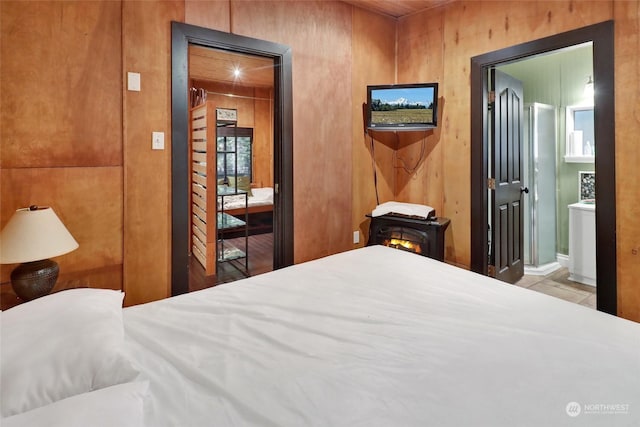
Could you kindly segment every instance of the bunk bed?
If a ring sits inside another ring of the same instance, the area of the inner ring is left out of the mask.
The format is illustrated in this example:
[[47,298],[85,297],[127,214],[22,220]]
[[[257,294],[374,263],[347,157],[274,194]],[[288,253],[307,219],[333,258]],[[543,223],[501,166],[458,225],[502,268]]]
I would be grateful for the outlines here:
[[[242,219],[247,213],[248,231],[249,235],[268,233],[273,231],[273,199],[274,195],[272,187],[254,187],[252,183],[252,187],[248,197],[246,212],[245,211],[245,200],[241,197],[229,197],[225,198],[225,202],[224,211],[230,215]],[[239,235],[238,233],[224,232],[229,236]]]
[[[241,263],[244,271],[248,275],[248,218],[248,204],[250,177],[238,175],[239,137],[248,131],[250,136],[253,130],[244,128],[240,131],[237,126],[237,110],[233,109],[218,108],[213,101],[206,101],[190,110],[190,122],[191,126],[190,139],[191,215],[191,229],[190,240],[191,253],[204,268],[206,275],[216,275],[218,263],[225,262]],[[229,200],[237,201],[233,215],[226,211],[226,205]],[[231,237],[244,237],[243,245],[226,241]],[[249,158],[251,158],[250,145],[249,140]],[[242,182],[246,182],[246,188],[243,188]]]

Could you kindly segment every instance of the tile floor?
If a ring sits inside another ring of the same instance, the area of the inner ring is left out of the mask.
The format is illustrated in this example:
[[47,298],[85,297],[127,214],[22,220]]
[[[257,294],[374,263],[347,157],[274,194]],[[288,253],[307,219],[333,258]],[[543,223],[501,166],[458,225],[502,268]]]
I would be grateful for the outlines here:
[[592,308],[596,309],[596,291],[595,287],[590,286],[568,280],[569,274],[567,268],[562,268],[545,276],[526,275],[519,281],[515,283],[515,285],[553,296]]

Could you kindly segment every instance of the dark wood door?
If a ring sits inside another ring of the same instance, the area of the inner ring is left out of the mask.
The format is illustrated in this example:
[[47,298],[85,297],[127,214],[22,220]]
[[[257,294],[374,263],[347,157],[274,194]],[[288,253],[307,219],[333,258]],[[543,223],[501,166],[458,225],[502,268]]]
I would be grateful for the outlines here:
[[492,158],[490,184],[491,192],[492,255],[496,278],[505,282],[514,283],[524,275],[523,254],[523,206],[522,199],[525,190],[522,186],[523,106],[523,89],[522,82],[500,71],[491,69],[491,86],[495,95],[491,111],[491,123]]

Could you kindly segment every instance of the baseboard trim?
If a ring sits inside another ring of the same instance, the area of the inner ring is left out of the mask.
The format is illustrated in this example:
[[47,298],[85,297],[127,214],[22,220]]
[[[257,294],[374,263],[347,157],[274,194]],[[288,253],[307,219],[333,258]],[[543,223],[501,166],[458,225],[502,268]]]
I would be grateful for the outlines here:
[[564,254],[557,253],[556,258],[558,263],[563,267],[568,268],[569,266],[569,256]]
[[532,266],[526,266],[525,264],[524,271],[524,275],[530,275],[545,276],[554,272],[562,267],[560,263],[556,262],[552,262],[547,264],[536,267]]

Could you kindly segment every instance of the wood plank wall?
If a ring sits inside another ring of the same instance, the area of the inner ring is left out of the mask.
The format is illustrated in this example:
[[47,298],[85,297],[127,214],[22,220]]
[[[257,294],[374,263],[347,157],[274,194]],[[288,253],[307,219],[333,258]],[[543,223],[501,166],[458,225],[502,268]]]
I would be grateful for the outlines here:
[[[295,261],[299,262],[352,248],[352,231],[367,230],[362,218],[374,205],[370,145],[364,136],[361,106],[366,96],[365,85],[416,79],[439,80],[443,102],[440,130],[426,137],[427,154],[414,176],[395,169],[392,161],[393,149],[411,165],[421,141],[376,140],[376,155],[381,201],[395,196],[430,203],[453,222],[447,234],[446,260],[466,267],[469,263],[469,172],[470,110],[469,63],[472,56],[609,19],[616,20],[616,101],[619,315],[640,321],[640,289],[636,285],[640,272],[639,164],[637,137],[640,132],[640,67],[638,63],[640,13],[637,2],[598,1],[532,2],[457,1],[395,22],[341,2],[193,1],[189,0],[136,2],[1,2],[1,90],[2,179],[0,225],[5,225],[15,207],[34,203],[51,204],[80,243],[79,250],[59,258],[63,271],[122,264],[123,278],[113,277],[126,292],[128,305],[168,297],[170,286],[170,20],[174,20],[291,45],[293,56],[294,137]],[[128,92],[123,88],[127,70],[142,73],[142,92]],[[168,148],[159,152],[150,151],[150,132],[164,130]],[[97,102],[75,102],[79,93]],[[5,280],[9,266],[1,267]]]
[[[122,5],[123,37],[122,68],[124,101],[123,106],[124,118],[122,130],[123,134],[124,168],[124,278],[125,304],[135,304],[165,298],[170,295],[171,251],[171,190],[171,37],[170,22],[184,20],[184,1],[164,1],[152,2],[124,1]],[[141,92],[127,91],[125,85],[127,71],[141,73]],[[151,135],[153,131],[165,132],[165,150],[151,150]]]
[[352,111],[351,85],[352,73],[351,39],[352,35],[351,6],[341,2],[310,1],[294,2],[232,1],[230,9],[231,19],[230,32],[289,45],[292,50],[293,97],[294,217],[294,259],[296,263],[351,249],[352,169],[351,153]]
[[640,148],[638,144],[640,133],[640,59],[640,2],[613,2],[613,17],[615,21],[615,40],[616,142],[616,196],[617,220],[618,315],[623,317],[635,320],[640,322],[640,287],[639,283],[640,271],[640,184]]
[[[443,44],[443,21],[444,9],[440,8],[416,17],[411,16],[398,22],[398,47],[397,62],[399,83],[422,82],[439,82],[438,119],[438,127],[431,132],[399,134],[401,143],[398,149],[395,165],[396,187],[396,196],[398,200],[432,206],[438,216],[446,216],[444,206],[445,201],[444,188],[444,179],[457,180],[454,174],[449,175],[449,167],[445,168],[444,155],[446,148],[445,128],[450,125],[448,111],[447,99],[443,94],[447,93],[444,64],[446,59],[442,56]],[[453,250],[454,244],[447,244],[447,258],[449,262],[465,265]],[[454,243],[454,226],[449,226],[444,237],[448,243]],[[451,219],[453,223],[462,221],[462,218]]]
[[[350,248],[351,188],[351,6],[338,2],[292,3],[195,1],[155,2],[2,2],[3,161],[2,224],[6,223],[16,207],[33,203],[30,197],[18,197],[19,193],[34,194],[37,186],[60,183],[51,198],[39,198],[37,203],[53,205],[80,242],[80,250],[61,258],[61,269],[76,270],[112,263],[122,266],[122,277],[113,278],[126,293],[126,305],[161,299],[170,294],[170,82],[170,21],[176,20],[291,45],[295,52],[294,78],[295,197],[296,263]],[[43,102],[26,113],[38,115],[41,145],[33,149],[11,146],[9,130],[16,127],[16,138],[29,141],[29,131],[11,124],[5,111],[13,109],[23,93],[38,93]],[[74,159],[71,167],[88,166],[81,189],[75,192],[82,179],[69,180],[68,175],[55,179],[40,168],[37,158],[54,159],[53,166],[67,166],[65,159]],[[95,93],[96,105],[76,104],[67,97],[72,87],[86,95]],[[130,92],[125,89],[125,76],[128,71],[141,73],[142,91]],[[149,149],[152,131],[165,131],[166,149],[160,152]],[[69,144],[64,133],[76,127],[89,130]],[[37,53],[29,63],[29,51],[17,52],[25,44]],[[60,138],[51,138],[50,126],[59,126]],[[56,114],[43,117],[42,112],[51,107]],[[18,80],[28,68],[31,79]],[[114,167],[96,174],[95,167]],[[27,157],[29,164],[13,164]],[[8,277],[9,266],[2,269],[4,277]],[[35,37],[23,33],[36,30]],[[13,96],[5,89],[14,86]],[[37,61],[47,65],[39,70]],[[84,22],[80,26],[68,19]],[[72,111],[72,119],[64,118]]]
[[[0,104],[1,171],[0,226],[4,227],[16,209],[34,204],[51,206],[81,246],[74,252],[55,258],[61,269],[61,279],[74,272],[87,271],[87,278],[82,285],[122,289],[123,239],[123,194],[121,52],[121,10],[118,2],[19,2],[3,1],[1,8],[0,86],[2,94]],[[0,271],[4,288],[15,265],[2,265]],[[109,276],[95,276],[90,273],[108,266]]]
[[[376,132],[366,133],[363,105],[367,101],[366,85],[386,84],[395,82],[396,30],[396,19],[355,8],[353,9],[352,68],[353,126],[352,130],[353,146],[352,156],[353,166],[352,186],[353,196],[352,217],[353,231],[360,231],[360,242],[355,247],[365,246],[369,232],[369,221],[365,216],[378,204],[395,199],[393,177],[389,172],[393,170],[392,165],[393,153],[397,142],[391,133]],[[374,172],[377,183],[374,183]]]

